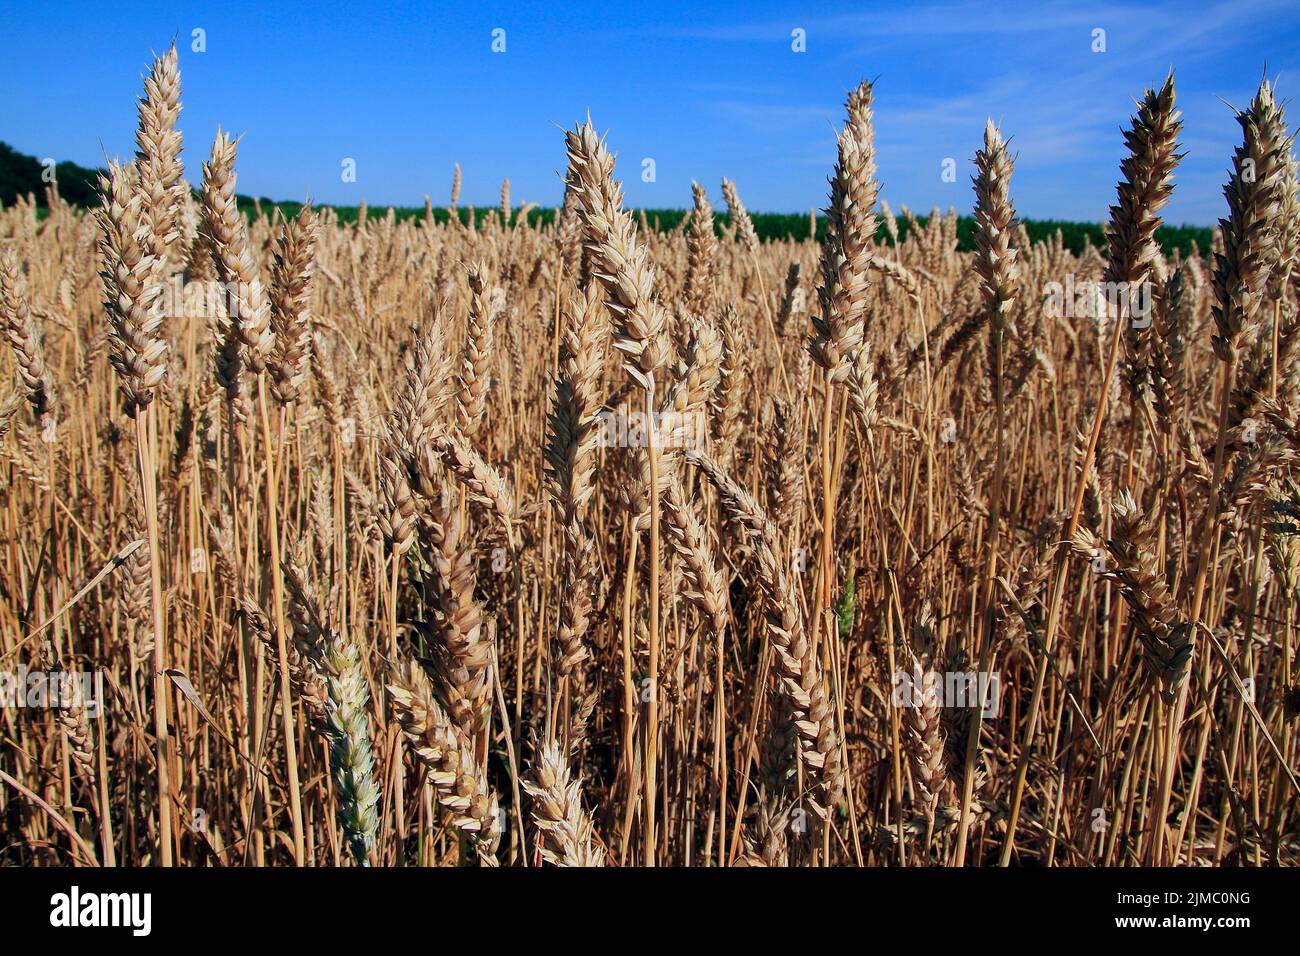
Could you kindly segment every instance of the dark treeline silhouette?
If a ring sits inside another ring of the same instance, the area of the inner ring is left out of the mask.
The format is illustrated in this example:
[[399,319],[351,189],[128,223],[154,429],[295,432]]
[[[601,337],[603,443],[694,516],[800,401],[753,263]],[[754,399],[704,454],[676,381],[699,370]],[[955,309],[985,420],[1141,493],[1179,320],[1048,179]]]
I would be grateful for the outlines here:
[[[47,206],[45,167],[38,158],[23,154],[0,140],[0,205],[11,206],[19,196],[34,195],[39,208]],[[1065,247],[1078,255],[1088,244],[1104,250],[1106,240],[1102,224],[1024,219],[1024,224],[1032,241],[1046,240],[1060,229]],[[88,208],[98,204],[97,182],[100,169],[91,169],[66,161],[53,166],[60,196],[71,204]],[[766,240],[808,238],[811,220],[807,213],[750,213],[759,238]],[[1164,225],[1157,230],[1157,238],[1168,255],[1176,249],[1187,255],[1194,247],[1204,254],[1209,249],[1212,236],[1210,228]],[[237,206],[250,218],[260,212],[269,216],[277,206],[288,217],[295,215],[302,204],[238,195]],[[646,220],[653,229],[669,230],[677,227],[688,210],[669,209],[645,210]],[[963,215],[958,224],[958,247],[965,252],[974,248],[975,220]],[[435,206],[431,211],[435,219],[443,222],[454,213],[467,222],[470,210],[464,207],[454,211]],[[532,224],[552,222],[556,209],[533,209],[527,214]],[[359,214],[358,207],[334,207],[343,222],[355,221]],[[423,207],[402,207],[395,210],[398,219],[425,215]],[[900,241],[906,237],[911,224],[901,217],[898,221]],[[876,240],[883,244],[890,241],[882,221]],[[817,239],[824,236],[825,218],[816,217]],[[475,210],[476,221],[494,213],[493,207]],[[368,217],[384,216],[386,208],[370,207]],[[721,211],[715,218],[720,229],[730,218]],[[919,224],[928,223],[928,216],[917,216]]]
[[[40,207],[47,205],[46,190],[50,177],[40,159],[19,152],[4,142],[0,142],[0,204],[7,206],[13,205],[19,196],[33,195]],[[54,178],[57,182],[60,195],[68,202],[80,206],[92,206],[98,203],[97,186],[99,170],[86,168],[65,160],[53,166]]]

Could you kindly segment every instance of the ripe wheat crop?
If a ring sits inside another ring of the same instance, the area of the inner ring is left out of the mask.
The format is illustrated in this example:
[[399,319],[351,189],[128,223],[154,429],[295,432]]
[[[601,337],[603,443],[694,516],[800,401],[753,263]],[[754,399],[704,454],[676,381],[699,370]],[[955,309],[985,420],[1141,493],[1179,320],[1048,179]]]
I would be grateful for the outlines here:
[[894,213],[880,197],[870,84],[847,96],[818,240],[761,238],[734,182],[691,188],[692,212],[663,232],[625,206],[615,152],[588,119],[555,136],[556,163],[566,163],[564,208],[531,218],[503,186],[499,211],[341,218],[329,208],[247,216],[237,203],[238,141],[220,131],[193,181],[181,167],[181,83],[174,48],[153,62],[140,103],[135,157],[108,165],[90,214],[49,193],[47,216],[30,200],[0,211],[0,322],[7,341],[0,435],[0,811],[3,864],[619,866],[1064,865],[1268,865],[1300,861],[1295,607],[1300,575],[1297,169],[1282,107],[1268,81],[1237,115],[1241,131],[1212,248],[1166,251],[1155,241],[1182,154],[1173,76],[1144,93],[1116,151],[1120,180],[1104,247],[1031,239],[1017,218],[1014,150],[991,121],[971,168],[974,241],[959,248],[958,215]]

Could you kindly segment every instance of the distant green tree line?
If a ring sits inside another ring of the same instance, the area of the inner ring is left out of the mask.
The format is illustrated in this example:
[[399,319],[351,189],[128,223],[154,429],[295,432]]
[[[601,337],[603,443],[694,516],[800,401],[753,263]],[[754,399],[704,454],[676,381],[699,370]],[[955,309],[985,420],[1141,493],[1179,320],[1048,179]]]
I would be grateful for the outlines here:
[[[42,162],[0,142],[0,204],[11,206],[19,196],[33,195],[43,208],[46,184]],[[1024,224],[1032,241],[1046,240],[1060,230],[1065,246],[1074,253],[1082,252],[1088,244],[1105,249],[1105,231],[1101,224],[1025,219]],[[64,199],[77,206],[89,207],[97,204],[98,169],[87,169],[69,161],[54,165],[59,192]],[[750,213],[758,236],[763,240],[808,239],[811,217],[806,213],[755,213]],[[1155,235],[1168,255],[1176,249],[1187,255],[1194,244],[1203,254],[1210,248],[1212,230],[1206,227],[1165,225]],[[302,203],[282,202],[239,195],[236,202],[246,215],[252,217],[259,206],[265,216],[277,208],[288,217],[296,214]],[[645,209],[644,214],[651,227],[663,231],[677,228],[688,211],[680,209]],[[958,246],[966,252],[974,248],[975,225],[973,217],[963,216],[958,221]],[[438,206],[430,210],[436,222],[446,222],[454,212],[467,225],[471,210],[463,206],[454,211]],[[530,225],[553,223],[557,210],[552,208],[536,208],[527,213]],[[332,206],[341,222],[355,222],[359,214],[359,207]],[[424,207],[400,207],[393,209],[398,220],[425,216]],[[473,209],[477,225],[499,212],[495,207]],[[898,218],[899,240],[905,240],[911,226],[907,218]],[[825,217],[816,217],[816,238],[823,239],[826,227]],[[388,212],[386,207],[370,207],[367,218],[381,218]],[[715,216],[719,228],[730,222],[728,214],[719,212]],[[882,244],[890,241],[882,223],[877,238]],[[921,225],[928,223],[928,216],[917,217]]]
[[[0,142],[0,203],[6,206],[14,205],[18,196],[34,195],[40,205],[46,204],[45,191],[48,177],[42,177],[47,167],[36,158],[19,152],[4,142]],[[70,203],[80,206],[89,206],[97,203],[98,170],[89,169],[66,161],[54,164],[53,169],[60,195]]]

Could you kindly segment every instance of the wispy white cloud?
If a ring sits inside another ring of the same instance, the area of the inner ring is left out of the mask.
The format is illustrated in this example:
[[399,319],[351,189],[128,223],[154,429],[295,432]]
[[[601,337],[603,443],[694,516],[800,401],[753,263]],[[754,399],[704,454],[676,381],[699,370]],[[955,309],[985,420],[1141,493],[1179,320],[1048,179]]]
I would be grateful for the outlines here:
[[636,34],[750,43],[766,41],[788,43],[792,28],[800,27],[815,35],[834,37],[837,42],[854,39],[881,39],[918,36],[1017,35],[1099,27],[1166,36],[1172,46],[1201,36],[1219,34],[1226,25],[1246,29],[1266,29],[1271,13],[1295,10],[1293,0],[1243,0],[1190,8],[1185,3],[1086,4],[1055,0],[1051,2],[1024,2],[991,6],[965,3],[909,3],[890,8],[878,7],[865,12],[807,16],[797,13],[778,19],[636,27]]

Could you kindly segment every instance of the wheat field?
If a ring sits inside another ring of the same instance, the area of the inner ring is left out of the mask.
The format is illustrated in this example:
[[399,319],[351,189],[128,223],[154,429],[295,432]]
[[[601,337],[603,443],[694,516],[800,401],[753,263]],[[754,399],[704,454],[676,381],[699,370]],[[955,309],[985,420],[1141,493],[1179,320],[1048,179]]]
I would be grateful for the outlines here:
[[11,865],[342,866],[1265,866],[1299,862],[1295,640],[1300,531],[1296,165],[1283,109],[1267,80],[1242,110],[1214,248],[1167,255],[1153,240],[1181,158],[1173,75],[1144,93],[1114,152],[1123,161],[1105,249],[1029,241],[1015,214],[1014,142],[990,121],[971,169],[976,250],[958,251],[956,210],[899,225],[877,182],[871,85],[850,92],[829,172],[825,241],[759,241],[735,183],[722,180],[725,225],[699,183],[683,225],[663,233],[623,204],[614,150],[587,118],[554,137],[566,198],[554,225],[534,225],[504,184],[495,216],[407,219],[370,213],[344,224],[330,208],[245,216],[236,204],[237,141],[218,130],[202,171],[181,169],[181,81],[175,48],[154,60],[140,101],[136,156],[106,169],[96,210],[27,200],[0,211],[0,319],[5,333],[0,507],[0,862]]

